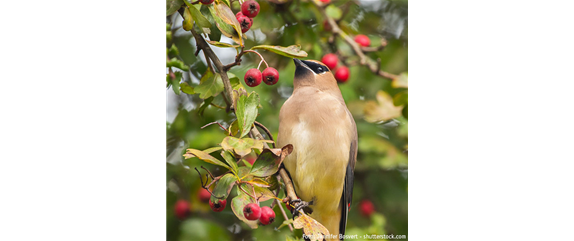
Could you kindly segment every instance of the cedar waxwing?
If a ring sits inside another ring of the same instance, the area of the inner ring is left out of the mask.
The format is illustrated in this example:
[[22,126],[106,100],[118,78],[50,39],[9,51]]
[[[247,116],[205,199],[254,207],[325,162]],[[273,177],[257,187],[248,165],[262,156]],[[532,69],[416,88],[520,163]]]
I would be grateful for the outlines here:
[[304,60],[294,59],[296,67],[294,78],[294,88],[293,93],[285,102],[280,111],[280,123],[277,143],[281,146],[293,144],[293,151],[283,162],[292,179],[296,193],[300,199],[310,203],[310,208],[314,211],[309,215],[325,226],[332,235],[345,234],[347,216],[352,198],[354,171],[357,154],[357,132],[355,122],[345,103],[332,72],[323,63],[312,60]]

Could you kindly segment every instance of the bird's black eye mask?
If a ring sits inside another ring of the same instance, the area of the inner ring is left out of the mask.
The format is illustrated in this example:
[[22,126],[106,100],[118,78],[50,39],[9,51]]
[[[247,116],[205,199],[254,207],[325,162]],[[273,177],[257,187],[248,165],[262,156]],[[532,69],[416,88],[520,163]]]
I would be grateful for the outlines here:
[[313,73],[318,74],[324,73],[329,71],[329,69],[325,66],[321,64],[309,61],[294,59],[295,64],[296,66],[295,77],[298,78],[303,78],[308,75],[312,75],[311,71],[313,71]]
[[319,74],[330,71],[327,67],[321,64],[314,62],[302,60],[302,62],[310,68],[315,74]]

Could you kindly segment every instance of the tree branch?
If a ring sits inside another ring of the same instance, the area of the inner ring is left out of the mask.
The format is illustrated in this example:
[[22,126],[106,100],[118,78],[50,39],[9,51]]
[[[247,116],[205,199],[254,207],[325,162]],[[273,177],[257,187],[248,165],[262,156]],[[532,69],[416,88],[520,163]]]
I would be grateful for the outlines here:
[[229,78],[226,71],[223,65],[219,59],[202,36],[197,33],[192,29],[190,29],[196,41],[197,47],[202,49],[207,56],[212,60],[220,75],[222,79],[224,86],[224,96],[228,105],[226,110],[229,111],[231,107],[230,103],[233,99],[232,96],[232,89]]
[[[316,7],[324,18],[326,19],[331,27],[331,31],[334,35],[338,35],[342,37],[345,42],[351,47],[358,56],[360,60],[360,64],[365,66],[369,68],[372,72],[380,76],[391,80],[397,78],[397,75],[392,74],[381,70],[376,66],[370,58],[366,56],[361,48],[348,34],[341,30],[335,20],[327,15],[324,8],[318,5],[315,1],[311,1]],[[370,48],[366,50],[371,50]]]
[[[191,29],[191,31],[196,41],[197,47],[202,49],[205,53],[213,62],[218,71],[221,76],[224,86],[224,94],[229,100],[233,100],[232,97],[232,89],[229,78],[226,71],[225,67],[216,55],[209,46],[203,37]],[[279,173],[285,184],[287,194],[290,199],[293,200],[297,199],[292,182],[284,169],[280,167]],[[260,132],[255,128],[251,128],[251,132],[256,138],[264,139]],[[264,147],[269,149],[268,143],[263,143]],[[242,57],[238,54],[239,59]],[[242,51],[243,53],[247,51]],[[228,104],[228,108],[230,107]],[[300,211],[303,212],[303,210]]]

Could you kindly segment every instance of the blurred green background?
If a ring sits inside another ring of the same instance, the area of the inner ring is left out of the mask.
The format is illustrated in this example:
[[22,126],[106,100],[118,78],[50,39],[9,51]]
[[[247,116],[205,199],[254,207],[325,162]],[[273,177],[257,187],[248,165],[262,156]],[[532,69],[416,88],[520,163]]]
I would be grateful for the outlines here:
[[409,123],[407,130],[407,203],[408,237],[412,240],[569,240],[574,232],[574,122],[574,1],[478,1],[474,0],[440,1],[408,0],[407,5],[408,50],[407,55],[407,100]]
[[[345,83],[339,85],[345,100],[355,119],[359,133],[359,151],[355,174],[354,194],[346,234],[385,234],[408,235],[408,178],[407,157],[408,141],[407,100],[402,100],[398,107],[394,106],[391,99],[407,94],[406,87],[393,87],[390,80],[374,75],[366,66],[350,66],[350,79]],[[212,212],[208,204],[200,202],[197,195],[200,188],[199,176],[193,168],[203,166],[218,175],[225,171],[195,158],[184,160],[182,156],[186,148],[204,149],[215,146],[225,137],[225,133],[216,125],[200,129],[205,124],[217,121],[227,127],[234,119],[234,115],[215,106],[226,106],[221,94],[213,99],[213,105],[206,105],[197,95],[177,94],[169,87],[166,93],[166,136],[167,142],[166,205],[167,240],[280,240],[301,238],[301,231],[292,232],[286,227],[276,229],[284,220],[278,208],[274,208],[278,218],[273,224],[253,230],[236,218],[229,207],[233,192],[224,211],[219,213]],[[259,1],[261,10],[247,34],[246,49],[261,44],[288,46],[298,43],[308,54],[308,59],[320,60],[322,56],[337,49],[352,62],[357,62],[355,54],[339,37],[333,46],[328,43],[331,33],[323,29],[323,18],[310,2],[296,0],[281,4],[276,1]],[[333,5],[340,9],[342,17],[338,25],[349,35],[366,34],[371,40],[371,47],[379,46],[383,37],[388,43],[384,50],[367,54],[373,61],[380,57],[382,70],[407,78],[408,64],[408,38],[407,1],[390,1],[365,0],[361,1],[331,1]],[[279,109],[293,90],[294,65],[292,59],[261,50],[260,52],[271,66],[279,70],[280,75],[279,82],[272,86],[262,84],[253,88],[244,85],[248,92],[255,91],[261,96],[261,106],[257,120],[267,126],[275,138],[277,137]],[[183,81],[192,86],[198,85],[200,77],[207,68],[201,51],[197,58],[194,54],[196,48],[192,33],[182,30],[182,17],[177,12],[165,19],[171,26],[171,40],[166,44],[169,49],[173,44],[179,49],[179,57],[190,67],[190,71],[183,72]],[[233,68],[229,71],[242,79],[248,69],[257,67],[260,58],[253,54],[244,55],[241,65]],[[181,220],[174,215],[174,203],[180,199],[189,200],[191,213],[187,219]],[[231,48],[219,48],[211,46],[224,64],[232,63],[237,52]],[[371,216],[361,215],[359,203],[365,199],[374,203],[375,211]],[[239,12],[239,3],[232,2],[233,13]],[[220,42],[233,43],[230,39],[223,36]]]

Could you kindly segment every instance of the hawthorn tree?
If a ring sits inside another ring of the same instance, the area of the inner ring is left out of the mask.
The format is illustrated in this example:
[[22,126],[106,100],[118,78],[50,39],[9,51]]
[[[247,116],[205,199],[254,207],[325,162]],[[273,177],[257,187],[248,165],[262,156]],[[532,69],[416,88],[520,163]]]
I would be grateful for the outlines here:
[[[198,1],[167,0],[167,72],[166,79],[168,89],[179,96],[179,110],[175,120],[168,120],[167,133],[168,169],[168,239],[227,238],[242,239],[251,235],[245,227],[258,231],[264,229],[260,225],[275,225],[276,229],[302,232],[317,237],[328,232],[324,227],[299,209],[293,217],[289,217],[294,206],[292,201],[297,199],[288,175],[281,167],[282,160],[293,151],[293,146],[275,146],[273,136],[278,125],[277,115],[266,114],[265,109],[273,109],[276,114],[281,106],[275,101],[287,98],[289,90],[282,81],[290,81],[291,87],[294,68],[289,65],[292,58],[313,57],[322,61],[333,71],[347,102],[358,97],[348,98],[354,90],[343,89],[359,78],[354,76],[368,73],[374,83],[376,93],[360,90],[377,101],[363,99],[355,106],[348,104],[355,117],[364,119],[365,123],[357,123],[359,130],[359,163],[364,159],[377,159],[373,165],[388,171],[406,173],[407,73],[394,74],[383,68],[393,62],[382,63],[390,41],[376,33],[369,36],[360,33],[346,17],[357,12],[357,2],[303,1],[273,0],[257,1],[202,0]],[[360,213],[372,220],[368,234],[381,233],[385,225],[384,216],[375,212],[374,205],[368,200],[363,200]],[[378,139],[367,139],[368,144],[362,144],[361,124],[372,126],[380,125],[387,129],[387,139],[394,137],[392,142],[386,143]],[[218,230],[218,222],[229,217],[207,215],[207,203],[212,211],[224,213],[229,205],[235,220],[227,232]],[[206,229],[207,236],[199,236],[188,229]],[[208,218],[208,222],[195,219],[185,220],[194,214]],[[298,234],[285,236],[294,239],[302,237]],[[174,213],[178,220],[170,219],[170,213]],[[397,39],[397,43],[406,44],[406,40]],[[346,233],[353,232],[351,224]],[[240,68],[244,75],[233,70]],[[268,86],[264,90],[260,82]],[[276,102],[268,106],[267,101]],[[354,233],[367,231],[358,229]],[[361,89],[369,87],[358,85]]]

